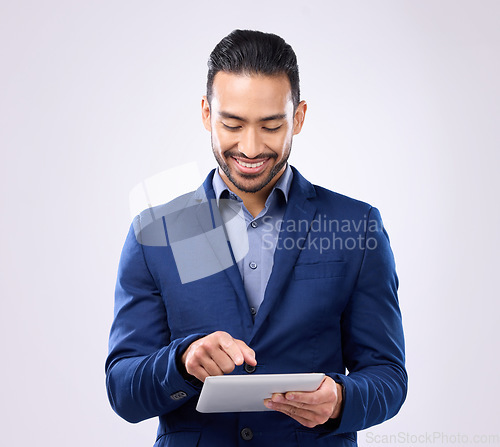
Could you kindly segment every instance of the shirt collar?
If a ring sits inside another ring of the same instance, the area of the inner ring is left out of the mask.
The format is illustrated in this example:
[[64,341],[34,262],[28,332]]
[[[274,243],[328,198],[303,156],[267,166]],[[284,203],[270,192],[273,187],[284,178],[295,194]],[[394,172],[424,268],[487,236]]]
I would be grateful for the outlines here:
[[[226,196],[239,201],[242,201],[240,197],[235,194],[230,190],[221,177],[219,173],[219,169],[217,168],[214,173],[212,184],[217,202],[217,206],[219,206],[219,202],[222,195],[224,195],[224,199]],[[287,162],[287,166],[284,173],[283,173],[274,186],[267,200],[274,194],[275,190],[280,190],[283,194],[286,203],[288,200],[288,196],[293,176],[292,170],[289,164]]]

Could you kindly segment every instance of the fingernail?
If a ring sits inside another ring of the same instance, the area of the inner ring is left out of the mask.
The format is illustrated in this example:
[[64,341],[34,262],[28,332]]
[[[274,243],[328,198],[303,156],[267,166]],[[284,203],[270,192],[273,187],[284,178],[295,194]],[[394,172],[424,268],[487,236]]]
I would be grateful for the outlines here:
[[295,396],[292,394],[287,394],[286,397],[288,400],[294,400]]

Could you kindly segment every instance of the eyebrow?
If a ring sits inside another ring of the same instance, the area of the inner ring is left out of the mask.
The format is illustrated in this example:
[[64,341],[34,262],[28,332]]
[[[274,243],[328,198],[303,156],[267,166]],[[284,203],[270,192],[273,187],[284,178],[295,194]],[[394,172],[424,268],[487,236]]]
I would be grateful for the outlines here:
[[[245,122],[249,121],[247,119],[243,118],[228,112],[222,111],[220,111],[219,114],[222,118],[239,120],[240,121]],[[277,120],[278,120],[286,118],[286,114],[275,114],[265,117],[261,118],[257,121],[262,122],[270,121]]]

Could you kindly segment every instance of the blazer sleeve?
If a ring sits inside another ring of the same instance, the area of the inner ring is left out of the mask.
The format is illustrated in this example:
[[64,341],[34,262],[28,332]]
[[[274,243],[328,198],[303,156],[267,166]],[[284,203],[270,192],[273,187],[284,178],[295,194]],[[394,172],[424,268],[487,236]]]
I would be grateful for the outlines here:
[[109,352],[106,362],[106,384],[109,401],[115,412],[129,422],[137,422],[173,411],[201,391],[198,387],[184,379],[177,366],[176,359],[193,341],[206,334],[193,334],[184,339],[171,340],[164,302],[144,257],[143,247],[137,240],[133,224],[130,229],[120,259],[115,294],[114,320],[111,328],[109,342]]
[[383,226],[379,210],[371,207],[364,242],[364,254],[355,287],[341,319],[342,344],[344,363],[349,371],[348,375],[336,374],[329,374],[334,380],[344,385],[345,399],[341,421],[334,433],[354,432],[380,423],[392,417],[398,412],[406,397],[407,389],[407,373],[405,367],[405,353],[402,320],[397,294],[398,282],[393,254],[391,250],[387,233]]

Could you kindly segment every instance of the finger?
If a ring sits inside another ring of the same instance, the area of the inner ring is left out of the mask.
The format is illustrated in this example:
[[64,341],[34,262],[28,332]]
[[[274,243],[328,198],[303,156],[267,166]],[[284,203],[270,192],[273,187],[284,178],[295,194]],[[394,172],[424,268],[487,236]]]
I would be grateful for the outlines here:
[[226,352],[221,349],[216,350],[211,353],[212,357],[211,358],[214,363],[219,367],[223,374],[228,374],[232,372],[235,368],[235,363],[232,359]]
[[235,338],[235,342],[239,348],[244,358],[244,361],[248,364],[254,366],[258,365],[257,364],[256,358],[255,351],[252,349],[242,341]]
[[320,404],[312,404],[296,401],[287,400],[286,397],[280,394],[276,394],[272,396],[271,401],[276,404],[275,408],[277,409],[284,410],[291,414],[296,414],[310,420],[312,420],[318,423],[322,423],[331,417],[334,409],[334,403],[330,401]]
[[210,357],[206,356],[201,357],[199,356],[191,356],[187,361],[185,365],[186,370],[189,374],[199,378],[201,376],[216,375],[222,375],[223,373],[220,369]]
[[264,402],[265,406],[273,410],[278,411],[291,417],[297,420],[307,421],[312,422],[317,416],[316,414],[307,409],[292,406],[275,402],[270,399],[266,399]]
[[334,381],[329,377],[325,377],[325,378],[320,385],[316,391],[308,392],[302,392],[294,391],[285,393],[285,397],[290,404],[293,402],[299,402],[304,404],[315,405],[319,405],[332,402],[336,400],[336,385]]
[[210,375],[203,367],[199,366],[196,367],[191,369],[187,371],[189,374],[195,377],[199,380],[203,382],[204,382],[206,378]]
[[271,401],[274,403],[288,406],[307,410],[312,411],[316,408],[316,405],[314,405],[298,401],[291,401],[286,398],[285,394],[276,393],[271,397]]
[[298,422],[302,425],[309,428],[313,428],[320,424],[312,420],[307,419],[297,415],[289,415],[290,417]]
[[185,364],[186,371],[190,374],[198,378],[208,375],[222,375],[223,373],[212,358],[211,353],[215,348],[210,347],[210,340],[205,339],[192,344],[187,353]]
[[218,364],[216,363],[211,359],[210,360],[206,362],[201,365],[206,372],[207,372],[209,376],[217,376],[224,375],[224,371],[220,368]]
[[[285,404],[276,403],[269,399],[265,399],[264,403],[266,407],[279,412],[285,414],[294,419],[303,425],[310,428],[314,427],[327,421],[328,417],[327,412],[324,411],[319,413],[306,408],[301,408]],[[313,407],[316,411],[317,407]]]
[[313,392],[287,392],[284,397],[287,402],[291,405],[298,406],[308,405],[312,406],[324,404],[328,402],[328,395],[323,393]]
[[237,344],[235,339],[234,339],[227,333],[221,332],[219,336],[219,340],[218,340],[220,348],[231,358],[235,365],[241,365],[244,361],[244,356],[240,348],[239,344]]

